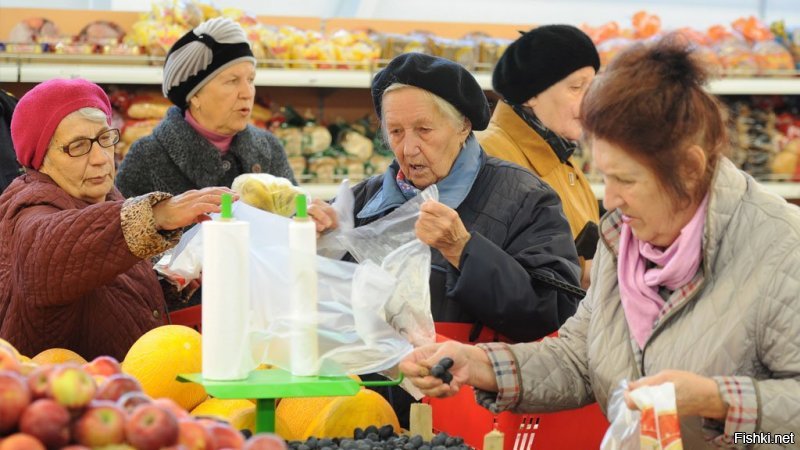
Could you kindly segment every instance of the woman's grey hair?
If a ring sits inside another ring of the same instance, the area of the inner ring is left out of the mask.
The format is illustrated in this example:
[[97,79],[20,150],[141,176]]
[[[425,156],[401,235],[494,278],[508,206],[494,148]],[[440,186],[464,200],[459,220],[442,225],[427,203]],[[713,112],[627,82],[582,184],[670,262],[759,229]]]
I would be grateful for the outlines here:
[[74,115],[78,115],[82,118],[94,122],[108,124],[108,118],[105,113],[101,110],[96,108],[89,107],[85,107],[77,110],[69,114],[67,117]]
[[[458,130],[462,128],[467,120],[464,114],[463,114],[450,103],[441,97],[429,91],[406,84],[400,83],[393,83],[385,89],[382,95],[384,96],[390,92],[408,88],[414,88],[419,89],[429,96],[439,110],[447,119],[451,121],[454,127]],[[383,130],[384,138],[386,137],[386,132],[385,115],[381,110],[381,129]],[[385,101],[381,106],[385,105]]]

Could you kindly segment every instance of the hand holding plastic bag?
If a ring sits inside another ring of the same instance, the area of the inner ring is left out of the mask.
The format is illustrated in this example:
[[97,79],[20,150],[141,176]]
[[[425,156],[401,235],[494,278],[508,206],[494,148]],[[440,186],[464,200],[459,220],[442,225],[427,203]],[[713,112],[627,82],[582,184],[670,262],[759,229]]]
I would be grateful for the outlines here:
[[624,394],[628,389],[627,380],[622,380],[619,387],[613,392],[609,401],[609,416],[611,424],[605,435],[601,445],[601,450],[679,450],[683,448],[680,430],[680,424],[676,408],[675,387],[673,383],[665,383],[653,386],[643,386],[629,393],[638,409],[634,410],[629,409],[625,402]]

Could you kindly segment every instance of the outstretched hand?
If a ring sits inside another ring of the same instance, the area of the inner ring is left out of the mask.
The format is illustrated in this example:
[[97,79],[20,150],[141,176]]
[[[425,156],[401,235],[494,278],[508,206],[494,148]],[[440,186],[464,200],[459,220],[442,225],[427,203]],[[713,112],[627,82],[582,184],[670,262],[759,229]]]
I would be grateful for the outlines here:
[[318,238],[321,233],[330,230],[338,228],[338,219],[335,210],[330,204],[318,199],[314,199],[307,209],[307,213],[315,223]]
[[238,194],[226,187],[208,187],[198,190],[191,190],[156,203],[152,209],[157,230],[175,230],[210,219],[209,214],[220,212],[221,197],[224,192],[234,195],[234,200],[238,199]]
[[[457,394],[463,385],[470,385],[484,390],[497,391],[497,384],[494,373],[487,355],[483,350],[477,347],[452,341],[442,343],[432,344],[417,348],[400,363],[399,368],[409,380],[427,396],[436,397],[447,397]],[[453,379],[448,384],[431,374],[431,368],[447,356],[453,360],[453,364],[449,371]]]
[[629,384],[628,389],[624,394],[627,406],[633,410],[638,409],[630,396],[630,392],[640,387],[657,385],[672,381],[675,387],[676,407],[678,416],[698,416],[711,419],[726,420],[728,405],[722,401],[717,383],[714,379],[696,374],[691,372],[674,370],[664,370],[654,375],[642,378]]

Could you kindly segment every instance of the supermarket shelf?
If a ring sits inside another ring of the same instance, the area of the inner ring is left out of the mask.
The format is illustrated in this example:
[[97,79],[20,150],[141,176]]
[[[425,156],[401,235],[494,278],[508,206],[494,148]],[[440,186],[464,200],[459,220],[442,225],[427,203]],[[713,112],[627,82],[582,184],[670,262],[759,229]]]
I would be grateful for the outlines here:
[[147,84],[162,84],[162,68],[157,66],[93,65],[63,64],[21,64],[19,68],[19,82],[41,82],[54,77],[71,78],[85,78],[97,83]]
[[[65,77],[69,78],[82,77],[100,83],[141,84],[160,84],[162,79],[162,67],[158,64],[154,65],[142,64],[104,64],[94,63],[88,64],[70,63],[62,57],[57,63],[44,62],[47,58],[30,62],[26,59],[7,58],[0,65],[0,81],[40,82],[53,77]],[[366,70],[324,70],[261,68],[257,70],[255,82],[257,86],[355,88],[369,88],[374,72]],[[715,80],[710,83],[709,90],[713,93],[723,95],[800,95],[800,77],[785,77],[741,78],[727,78]],[[474,75],[483,89],[491,91],[491,73],[480,72]],[[14,76],[18,65],[18,78]]]
[[19,68],[17,64],[0,63],[0,82],[14,82],[18,81],[19,74],[18,73]]
[[[768,191],[787,199],[800,199],[800,183],[786,182],[762,182],[762,184]],[[308,183],[301,186],[312,198],[318,198],[326,200],[333,198],[339,186],[338,184],[318,184]],[[598,199],[602,199],[604,194],[604,185],[601,183],[591,183],[591,187],[595,195]]]

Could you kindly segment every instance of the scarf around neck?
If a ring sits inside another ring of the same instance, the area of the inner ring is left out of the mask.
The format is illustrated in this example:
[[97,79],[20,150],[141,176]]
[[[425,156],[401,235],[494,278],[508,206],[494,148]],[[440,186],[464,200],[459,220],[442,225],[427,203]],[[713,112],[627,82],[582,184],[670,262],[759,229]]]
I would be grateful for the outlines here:
[[620,231],[618,277],[622,305],[630,331],[637,344],[642,349],[653,331],[654,323],[665,303],[659,292],[662,287],[673,291],[687,284],[696,274],[702,259],[702,240],[708,201],[708,193],[698,207],[693,217],[682,229],[677,239],[665,249],[660,248],[636,238],[629,224],[623,222]]
[[230,148],[234,136],[217,133],[201,125],[193,116],[187,108],[184,118],[190,126],[219,150],[222,155],[226,154]]
[[524,121],[548,144],[562,163],[567,163],[568,159],[574,153],[577,148],[577,143],[562,137],[545,126],[537,116],[522,106],[506,102],[514,111]]

